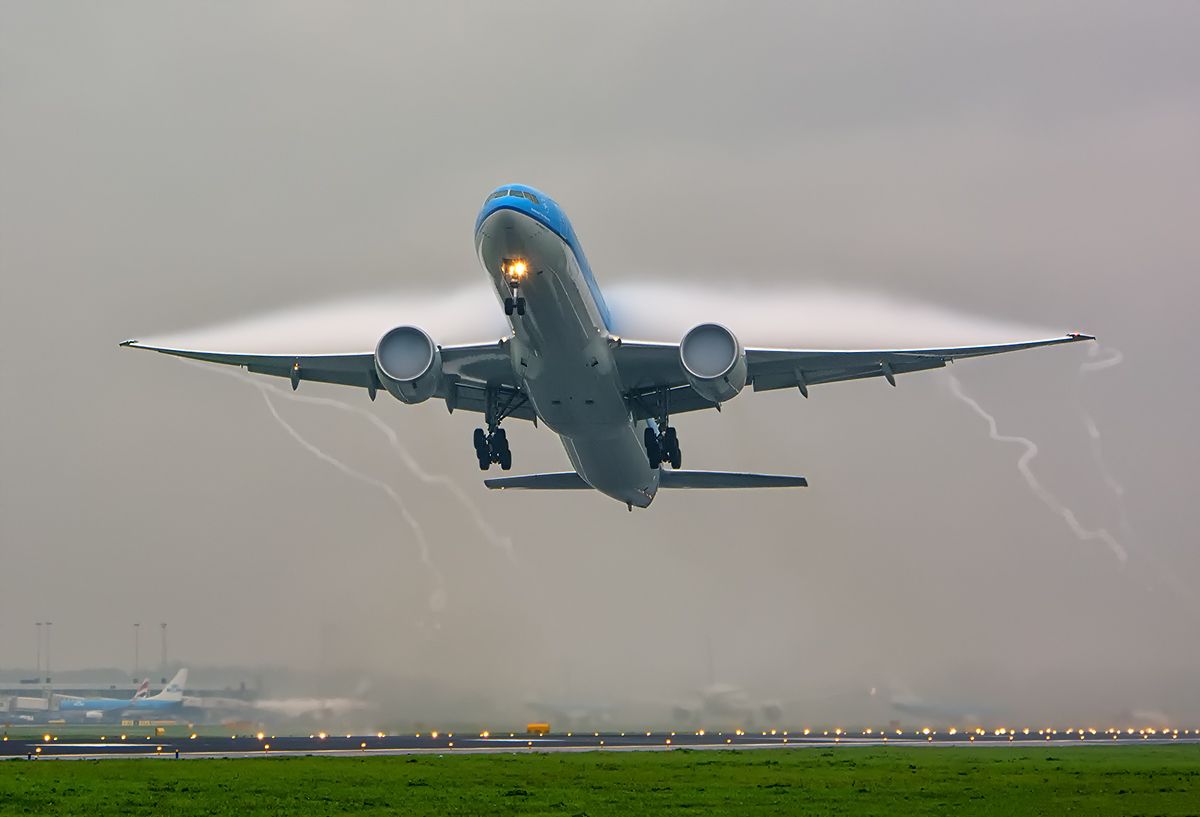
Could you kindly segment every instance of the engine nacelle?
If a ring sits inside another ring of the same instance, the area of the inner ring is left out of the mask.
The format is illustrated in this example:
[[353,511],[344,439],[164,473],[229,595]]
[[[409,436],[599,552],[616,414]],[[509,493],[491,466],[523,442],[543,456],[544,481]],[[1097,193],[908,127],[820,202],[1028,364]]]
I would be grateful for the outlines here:
[[736,396],[747,383],[747,365],[743,348],[736,336],[726,327],[713,323],[697,325],[686,333],[680,345],[680,360],[690,386],[704,398],[716,403],[722,403]]
[[400,326],[389,331],[380,339],[375,352],[375,368],[381,385],[398,400],[407,404],[421,403],[433,396],[442,377],[442,363],[440,349],[424,331],[414,326]]

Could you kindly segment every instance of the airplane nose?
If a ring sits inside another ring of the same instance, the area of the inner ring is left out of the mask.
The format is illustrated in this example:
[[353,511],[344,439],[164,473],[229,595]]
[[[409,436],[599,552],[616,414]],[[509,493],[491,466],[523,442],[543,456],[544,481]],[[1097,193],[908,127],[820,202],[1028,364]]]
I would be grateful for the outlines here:
[[508,208],[501,208],[494,211],[486,217],[481,225],[481,232],[496,237],[508,233],[515,235],[526,233],[531,233],[532,228],[539,226],[534,220],[523,214]]
[[480,225],[478,240],[480,246],[486,256],[497,259],[516,257],[528,259],[539,254],[539,250],[544,243],[542,239],[550,233],[533,218],[514,210],[505,208],[499,209],[488,215]]

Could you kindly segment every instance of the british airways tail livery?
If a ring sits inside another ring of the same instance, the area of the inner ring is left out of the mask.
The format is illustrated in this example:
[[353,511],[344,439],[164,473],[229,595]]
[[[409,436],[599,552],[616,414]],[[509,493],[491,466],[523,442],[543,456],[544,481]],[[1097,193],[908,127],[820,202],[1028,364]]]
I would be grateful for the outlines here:
[[1078,333],[1002,345],[852,351],[746,347],[726,326],[705,320],[690,329],[677,344],[649,342],[615,336],[605,300],[570,221],[555,200],[529,186],[514,184],[497,188],[487,198],[475,222],[474,242],[479,261],[491,280],[511,328],[506,337],[474,344],[441,346],[418,326],[399,326],[385,333],[372,352],[319,355],[268,355],[158,347],[131,340],[121,344],[177,356],[244,367],[251,372],[289,378],[294,389],[304,380],[365,388],[372,400],[381,388],[406,405],[439,397],[449,408],[482,413],[484,426],[473,431],[474,452],[482,471],[497,463],[506,472],[514,461],[502,423],[510,418],[542,423],[559,435],[572,471],[485,479],[488,489],[594,489],[633,508],[649,506],[660,488],[749,488],[806,486],[800,476],[681,470],[682,450],[672,416],[720,406],[749,386],[755,391],[796,387],[806,398],[811,386],[845,380],[882,376],[894,387],[896,375],[941,367],[953,360],[1094,339]]

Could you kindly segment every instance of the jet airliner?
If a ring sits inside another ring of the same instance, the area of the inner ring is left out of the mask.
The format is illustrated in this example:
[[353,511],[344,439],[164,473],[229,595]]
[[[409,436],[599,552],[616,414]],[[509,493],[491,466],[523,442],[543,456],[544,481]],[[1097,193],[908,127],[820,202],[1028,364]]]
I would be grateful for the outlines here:
[[82,714],[87,720],[102,720],[107,715],[132,711],[161,711],[177,709],[182,706],[184,688],[186,684],[188,670],[184,668],[179,670],[163,690],[153,696],[149,695],[149,680],[143,681],[131,699],[99,698],[89,698],[61,695],[54,696],[61,714]]
[[794,387],[807,397],[810,387],[840,381],[881,376],[894,386],[896,375],[941,367],[954,360],[1095,339],[1079,333],[999,345],[861,350],[744,347],[735,333],[706,315],[676,343],[650,342],[616,335],[613,320],[574,229],[562,208],[546,194],[527,185],[509,184],[488,195],[475,221],[474,247],[507,318],[507,336],[467,345],[440,345],[419,326],[400,325],[383,334],[373,351],[344,354],[295,355],[170,348],[130,340],[121,344],[187,358],[243,367],[250,372],[289,378],[294,390],[304,380],[365,388],[373,401],[381,388],[406,405],[441,398],[449,410],[480,412],[484,424],[473,432],[474,453],[482,471],[495,464],[507,472],[513,461],[503,422],[510,419],[544,424],[559,436],[573,470],[485,479],[488,489],[594,489],[633,508],[650,506],[659,489],[802,487],[808,482],[800,476],[685,470],[674,415],[717,408],[749,387],[753,392]]

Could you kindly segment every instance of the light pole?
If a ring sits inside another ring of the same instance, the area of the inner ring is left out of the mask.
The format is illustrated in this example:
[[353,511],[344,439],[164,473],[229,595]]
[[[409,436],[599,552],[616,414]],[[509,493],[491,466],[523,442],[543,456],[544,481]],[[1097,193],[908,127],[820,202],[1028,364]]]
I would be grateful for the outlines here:
[[36,644],[36,668],[35,677],[40,681],[42,674],[41,652],[42,642],[42,634],[43,622],[35,622]]
[[52,682],[51,661],[51,628],[52,622],[46,621],[45,626],[46,645],[45,652],[46,657],[45,662],[45,681],[48,695],[50,690],[50,686]]

